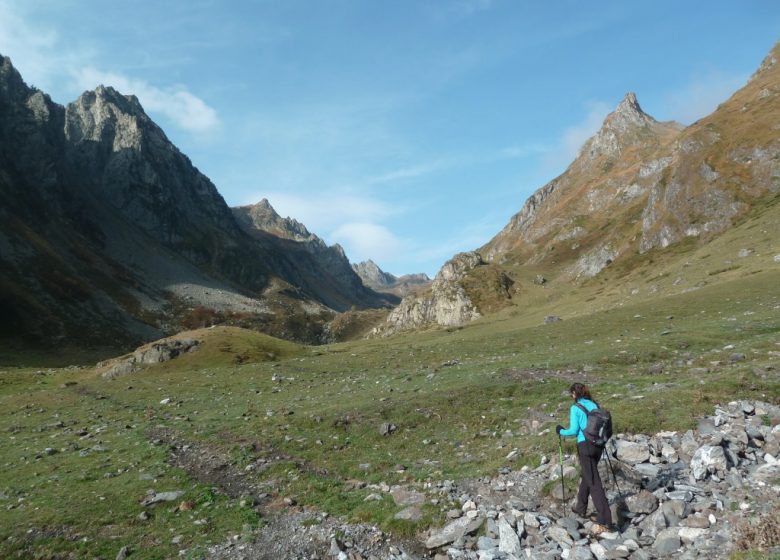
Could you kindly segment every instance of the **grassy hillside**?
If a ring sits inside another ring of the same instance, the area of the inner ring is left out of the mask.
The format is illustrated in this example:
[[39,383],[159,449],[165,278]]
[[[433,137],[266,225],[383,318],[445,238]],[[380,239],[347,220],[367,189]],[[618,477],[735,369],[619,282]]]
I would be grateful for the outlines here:
[[[427,506],[426,517],[416,524],[392,519],[398,509],[390,499],[363,501],[371,491],[354,482],[432,481],[493,474],[513,448],[521,452],[513,467],[536,463],[558,443],[548,431],[566,415],[566,387],[575,379],[592,385],[597,398],[613,412],[618,432],[690,428],[697,416],[711,411],[714,404],[740,397],[778,401],[780,344],[780,264],[773,262],[777,223],[769,212],[739,226],[731,237],[681,257],[673,247],[651,256],[654,261],[636,269],[610,268],[577,291],[550,278],[546,288],[530,284],[534,270],[514,271],[525,289],[510,307],[467,327],[319,347],[300,347],[237,329],[206,329],[200,351],[113,381],[103,380],[93,369],[5,369],[0,372],[0,426],[8,438],[0,453],[0,551],[2,557],[50,557],[71,552],[79,556],[113,557],[127,543],[143,558],[165,558],[239,533],[264,522],[242,497],[195,465],[169,465],[168,443],[175,441],[219,462],[219,473],[241,473],[281,505],[284,497],[334,514],[376,523],[394,534],[410,534],[443,518],[441,509]],[[142,507],[147,490],[185,492],[174,502]],[[547,314],[559,314],[564,321],[543,326]],[[389,436],[380,433],[383,422],[398,427]],[[736,256],[742,248],[754,249],[747,257]],[[149,520],[136,517],[146,509]]]

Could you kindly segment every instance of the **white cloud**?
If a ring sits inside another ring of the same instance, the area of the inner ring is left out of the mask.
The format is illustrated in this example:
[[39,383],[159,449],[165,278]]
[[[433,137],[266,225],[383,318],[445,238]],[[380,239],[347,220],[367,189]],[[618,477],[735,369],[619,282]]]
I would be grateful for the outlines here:
[[352,222],[343,224],[332,233],[332,238],[344,246],[345,250],[351,261],[356,262],[372,259],[376,261],[389,259],[395,256],[402,250],[404,243],[398,238],[386,227],[378,224],[367,222]]
[[280,216],[292,217],[306,225],[308,229],[320,236],[326,236],[331,231],[346,223],[361,222],[376,222],[388,217],[398,211],[384,202],[374,198],[360,195],[323,192],[314,194],[293,194],[286,192],[276,192],[270,191],[249,196],[245,199],[244,204],[253,204],[266,197]]
[[0,0],[0,53],[11,58],[15,67],[22,75],[26,82],[44,90],[50,89],[57,76],[61,75],[63,68],[68,66],[75,58],[85,55],[81,47],[72,46],[69,52],[59,49],[60,35],[53,29],[29,21],[24,12],[24,6]]
[[706,72],[694,75],[685,86],[664,96],[667,118],[686,124],[690,124],[696,120],[708,115],[716,109],[718,105],[728,99],[732,94],[746,83],[748,76],[743,74],[727,74],[716,69],[712,69]]
[[544,154],[550,151],[549,146],[537,143],[533,143],[529,144],[508,146],[500,150],[494,159],[520,159],[536,155]]
[[448,158],[443,158],[434,161],[403,167],[366,180],[364,184],[371,185],[383,184],[408,179],[413,179],[449,168],[455,165],[455,161]]
[[95,61],[98,57],[99,50],[84,43],[75,43],[67,39],[54,28],[38,20],[34,12],[36,5],[17,3],[0,0],[0,53],[10,57],[26,82],[40,88],[48,93],[69,82],[70,89],[91,89],[100,84],[113,86],[124,94],[135,94],[147,111],[163,115],[176,127],[189,132],[200,133],[212,131],[220,125],[217,112],[205,102],[182,86],[158,87],[140,79],[135,79],[116,73],[99,71],[95,67]]
[[437,20],[447,22],[452,21],[456,21],[470,17],[478,13],[491,9],[495,0],[457,0],[452,2],[439,2],[434,4],[435,8],[431,15]]
[[551,150],[546,154],[545,163],[548,167],[561,170],[570,164],[576,157],[583,144],[599,130],[606,116],[613,109],[607,104],[600,101],[594,101],[586,104],[587,112],[583,119],[578,123],[567,128],[563,132],[556,148]]
[[74,78],[77,86],[82,89],[92,89],[101,84],[113,87],[124,94],[133,94],[137,96],[144,107],[149,112],[162,114],[172,121],[178,127],[191,132],[200,133],[212,131],[219,126],[219,121],[216,111],[201,99],[191,93],[181,86],[161,88],[152,85],[142,80],[134,79],[117,73],[103,72],[91,67],[87,67],[74,73]]

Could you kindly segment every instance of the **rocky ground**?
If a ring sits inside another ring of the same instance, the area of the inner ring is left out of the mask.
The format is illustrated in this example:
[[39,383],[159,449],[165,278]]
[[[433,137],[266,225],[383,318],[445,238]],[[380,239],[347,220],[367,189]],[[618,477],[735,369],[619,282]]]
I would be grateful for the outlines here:
[[[780,553],[780,407],[767,403],[742,401],[716,407],[713,415],[701,419],[696,430],[645,435],[617,435],[607,447],[612,469],[602,460],[601,469],[618,529],[595,537],[591,533],[593,522],[571,513],[573,488],[578,476],[575,456],[565,454],[562,466],[556,458],[543,457],[539,468],[501,468],[496,476],[470,480],[429,482],[416,487],[367,486],[378,494],[389,493],[402,510],[395,516],[400,519],[420,519],[422,505],[428,503],[444,508],[448,523],[410,541],[396,539],[371,526],[347,523],[320,512],[302,510],[291,503],[262,502],[269,495],[241,481],[244,473],[225,470],[224,461],[171,440],[173,458],[178,464],[221,487],[225,492],[260,496],[258,503],[269,522],[258,530],[233,537],[201,554],[206,558],[267,558],[360,560],[423,558],[476,560],[547,559],[591,559],[726,558],[741,548],[753,548],[772,558]],[[561,471],[569,483],[565,491],[560,482]],[[517,453],[512,451],[506,458],[510,465]]]

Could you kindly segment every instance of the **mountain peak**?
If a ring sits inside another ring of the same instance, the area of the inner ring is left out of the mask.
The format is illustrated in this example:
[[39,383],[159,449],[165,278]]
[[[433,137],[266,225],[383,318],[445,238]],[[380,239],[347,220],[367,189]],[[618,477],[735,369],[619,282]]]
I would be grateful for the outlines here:
[[608,128],[618,133],[623,133],[634,127],[642,127],[651,125],[657,122],[655,119],[644,112],[641,107],[634,92],[628,92],[621,101],[613,112],[608,115],[605,120],[602,128]]
[[86,107],[90,107],[97,103],[104,105],[108,104],[112,105],[121,112],[133,116],[149,119],[136,95],[124,95],[111,86],[107,86],[100,84],[93,90],[84,92],[76,102]]
[[632,117],[645,115],[640,106],[635,93],[633,92],[627,92],[615,110],[615,113],[626,116],[631,116]]
[[655,134],[653,129],[658,123],[655,119],[643,111],[634,92],[628,92],[623,98],[614,111],[607,115],[600,130],[584,144],[580,152],[580,156],[584,156],[591,160],[603,155],[610,157],[618,156],[624,148],[646,141],[647,133]]
[[282,218],[275,210],[267,199],[263,198],[258,203],[239,207],[232,209],[234,214],[245,228],[250,231],[254,229],[264,231],[283,238],[298,241],[317,241],[323,243],[317,236],[308,231],[305,225],[292,218]]
[[30,89],[25,83],[18,70],[14,67],[10,58],[0,54],[0,91],[9,97],[17,99],[26,98],[30,93]]
[[374,261],[370,259],[357,264],[352,264],[352,268],[361,278],[365,285],[377,287],[387,287],[396,283],[397,279],[394,275],[384,272]]

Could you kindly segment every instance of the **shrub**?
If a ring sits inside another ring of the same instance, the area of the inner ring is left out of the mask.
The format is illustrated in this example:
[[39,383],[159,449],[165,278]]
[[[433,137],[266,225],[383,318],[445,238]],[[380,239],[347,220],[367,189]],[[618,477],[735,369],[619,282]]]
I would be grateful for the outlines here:
[[765,551],[771,548],[780,547],[780,512],[774,511],[753,518],[740,521],[736,526],[735,531],[735,545],[738,550],[749,551],[757,550],[761,551]]

